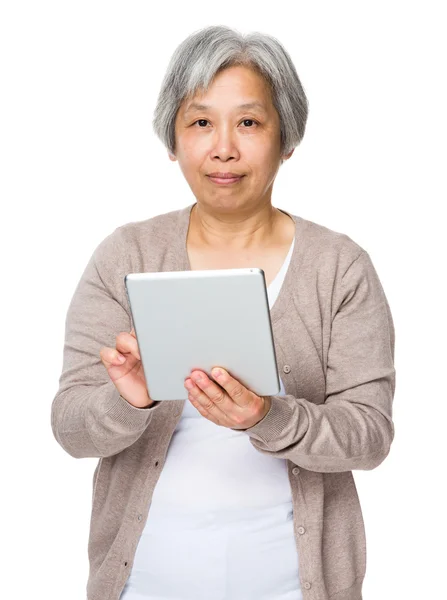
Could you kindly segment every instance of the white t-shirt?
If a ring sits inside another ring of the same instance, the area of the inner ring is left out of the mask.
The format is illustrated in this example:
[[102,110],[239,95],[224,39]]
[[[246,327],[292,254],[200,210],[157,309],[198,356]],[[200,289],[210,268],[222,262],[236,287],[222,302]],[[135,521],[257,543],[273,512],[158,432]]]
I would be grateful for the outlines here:
[[[293,507],[286,460],[263,455],[254,448],[246,434],[219,426],[203,417],[190,402],[186,400],[183,412],[172,437],[164,465],[154,491],[146,524],[139,540],[131,572],[119,600],[272,600],[302,600],[298,555],[293,528]],[[282,268],[267,289],[270,310],[275,302],[287,271],[294,246],[293,242]],[[280,395],[286,394],[282,380]]]

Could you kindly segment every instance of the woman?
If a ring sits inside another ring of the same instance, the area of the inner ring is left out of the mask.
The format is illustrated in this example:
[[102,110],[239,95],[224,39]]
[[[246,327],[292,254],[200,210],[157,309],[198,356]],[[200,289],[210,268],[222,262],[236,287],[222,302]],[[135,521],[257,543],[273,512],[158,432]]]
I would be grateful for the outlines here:
[[[227,27],[209,27],[188,37],[173,54],[159,97],[153,124],[173,161],[177,161],[197,201],[192,206],[119,227],[97,246],[77,286],[67,314],[63,370],[52,408],[52,429],[57,440],[71,456],[100,458],[93,477],[93,501],[88,550],[90,565],[87,593],[90,600],[192,599],[271,600],[361,600],[366,566],[366,544],[363,520],[352,469],[375,469],[387,457],[394,435],[392,404],[395,389],[394,328],[388,303],[368,253],[347,236],[271,206],[272,185],[282,161],[289,159],[304,135],[308,102],[290,57],[276,39],[257,33],[245,36]],[[152,402],[147,390],[123,282],[128,272],[259,267],[264,269],[282,391],[277,396],[259,397],[222,368],[220,377],[195,369],[185,381],[190,401]]]

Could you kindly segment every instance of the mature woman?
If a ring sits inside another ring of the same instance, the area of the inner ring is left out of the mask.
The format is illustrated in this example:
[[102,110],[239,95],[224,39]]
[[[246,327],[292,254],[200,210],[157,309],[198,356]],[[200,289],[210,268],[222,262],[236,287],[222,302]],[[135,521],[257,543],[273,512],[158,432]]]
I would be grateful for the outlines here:
[[[364,525],[352,470],[376,468],[388,455],[394,435],[392,404],[395,389],[394,328],[388,302],[368,253],[346,235],[271,206],[272,185],[282,161],[289,159],[304,135],[308,102],[290,57],[276,39],[257,33],[245,36],[227,27],[209,27],[188,37],[173,54],[159,97],[153,124],[173,161],[177,161],[197,201],[190,206],[116,228],[95,250],[77,286],[67,314],[63,370],[52,406],[52,428],[57,441],[72,457],[99,457],[93,480],[93,502],[88,549],[90,569],[87,591],[89,600],[190,600],[361,600],[366,566],[366,547]],[[222,368],[220,376],[195,369],[185,381],[190,401],[153,402],[148,394],[124,286],[124,275],[131,272],[234,268],[260,267],[265,273],[281,388],[277,396],[259,397]]]

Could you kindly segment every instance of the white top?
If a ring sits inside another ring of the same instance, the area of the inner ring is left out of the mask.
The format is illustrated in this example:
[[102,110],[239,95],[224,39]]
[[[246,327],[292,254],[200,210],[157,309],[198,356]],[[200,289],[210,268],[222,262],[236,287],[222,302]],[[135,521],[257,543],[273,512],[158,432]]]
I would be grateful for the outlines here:
[[[267,456],[258,452],[244,433],[219,426],[203,417],[190,402],[186,400],[183,412],[172,437],[164,465],[154,491],[145,527],[139,540],[131,572],[119,600],[263,600],[303,600],[299,578],[299,562],[293,527],[293,505],[286,460]],[[276,300],[289,265],[294,245],[294,240],[282,268],[267,289],[270,310]],[[279,395],[286,394],[282,380]]]

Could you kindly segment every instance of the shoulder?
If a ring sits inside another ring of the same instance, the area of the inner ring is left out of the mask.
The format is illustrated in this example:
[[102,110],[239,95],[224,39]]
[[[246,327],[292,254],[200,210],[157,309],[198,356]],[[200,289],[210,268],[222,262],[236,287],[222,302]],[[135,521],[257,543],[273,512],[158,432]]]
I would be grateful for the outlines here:
[[338,276],[343,276],[347,270],[360,256],[367,255],[366,251],[362,246],[346,233],[335,230],[321,224],[294,215],[297,223],[298,231],[298,238],[302,245],[303,259],[309,266],[312,265],[319,270],[324,271],[329,268],[334,276],[334,268]]
[[117,227],[99,242],[94,251],[91,260],[104,285],[108,288],[111,294],[117,298],[124,297],[124,278],[127,273],[157,270],[172,243],[173,237],[177,235],[177,226],[181,210],[176,210],[154,216],[146,220],[128,222]]
[[161,253],[165,246],[169,244],[170,239],[175,233],[179,218],[182,209],[159,214],[147,219],[138,221],[131,221],[117,227],[104,238],[99,244],[95,251],[95,254],[98,261],[105,259],[109,262],[113,263],[114,259],[122,259],[125,254],[131,262],[139,256],[142,251],[146,252],[158,249]]
[[311,221],[297,217],[298,233],[298,239],[301,233],[301,251],[295,267],[297,271],[297,285],[305,284],[306,289],[317,290],[320,298],[327,298],[330,302],[332,318],[342,304],[356,295],[358,303],[367,296],[371,298],[377,298],[377,302],[387,302],[383,288],[378,274],[368,251],[348,235]]
[[156,243],[167,242],[173,231],[177,225],[181,210],[175,210],[160,214],[144,220],[128,222],[116,228],[110,235],[123,242],[131,244],[140,241],[152,241]]

